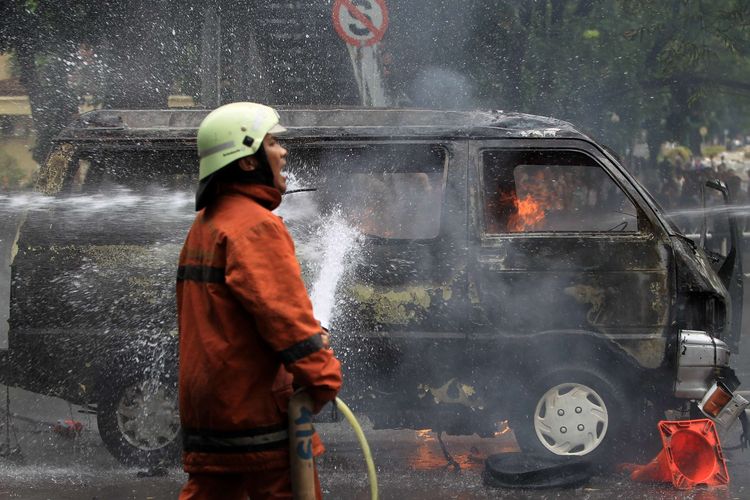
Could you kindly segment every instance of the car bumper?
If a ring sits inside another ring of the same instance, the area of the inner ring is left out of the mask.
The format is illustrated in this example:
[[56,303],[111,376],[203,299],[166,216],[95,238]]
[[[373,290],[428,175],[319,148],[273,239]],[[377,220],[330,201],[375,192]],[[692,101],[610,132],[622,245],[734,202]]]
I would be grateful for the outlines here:
[[696,401],[698,406],[705,415],[724,427],[730,426],[749,405],[748,400],[735,390],[738,383],[729,365],[730,349],[723,341],[712,337],[705,332],[693,330],[681,330],[679,339],[676,382],[674,391],[675,397]]

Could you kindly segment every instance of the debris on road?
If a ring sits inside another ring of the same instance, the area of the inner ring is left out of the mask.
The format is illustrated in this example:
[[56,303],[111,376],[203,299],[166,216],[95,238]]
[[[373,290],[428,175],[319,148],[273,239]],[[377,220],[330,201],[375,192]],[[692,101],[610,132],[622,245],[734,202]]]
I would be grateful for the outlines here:
[[63,437],[70,439],[80,436],[80,435],[83,430],[83,424],[78,421],[70,419],[63,420],[59,419],[51,428],[54,433]]
[[500,453],[491,455],[485,461],[485,470],[483,476],[484,482],[487,486],[499,488],[545,489],[550,488],[570,488],[579,486],[589,481],[594,474],[590,462],[583,460],[566,457],[554,458],[532,453]]

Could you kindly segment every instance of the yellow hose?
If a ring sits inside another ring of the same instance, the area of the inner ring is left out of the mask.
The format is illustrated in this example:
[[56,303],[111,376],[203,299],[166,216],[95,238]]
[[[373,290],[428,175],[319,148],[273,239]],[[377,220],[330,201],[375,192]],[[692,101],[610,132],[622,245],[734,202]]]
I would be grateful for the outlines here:
[[378,489],[376,471],[370,448],[360,425],[356,418],[350,409],[338,396],[335,400],[337,409],[342,413],[353,429],[362,449],[367,466],[368,472],[368,477],[370,485],[371,499],[378,500]]

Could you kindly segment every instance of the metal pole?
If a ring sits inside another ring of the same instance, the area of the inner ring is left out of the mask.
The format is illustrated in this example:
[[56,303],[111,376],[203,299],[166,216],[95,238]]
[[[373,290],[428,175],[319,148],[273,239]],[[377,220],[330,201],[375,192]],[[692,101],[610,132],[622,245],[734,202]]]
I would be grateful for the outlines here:
[[201,36],[201,64],[200,68],[201,80],[201,103],[207,107],[213,107],[221,102],[221,93],[220,89],[221,77],[221,18],[220,5],[215,1],[210,3],[205,9],[202,21]]
[[216,72],[216,105],[217,107],[221,105],[221,97],[222,93],[221,84],[221,70],[222,66],[221,61],[221,50],[222,46],[221,31],[221,10],[219,7],[217,15],[217,29],[216,38],[217,42],[216,49],[216,59],[217,63]]
[[10,444],[10,404],[9,391],[9,387],[10,386],[6,385],[6,430],[6,453],[10,454],[11,447]]

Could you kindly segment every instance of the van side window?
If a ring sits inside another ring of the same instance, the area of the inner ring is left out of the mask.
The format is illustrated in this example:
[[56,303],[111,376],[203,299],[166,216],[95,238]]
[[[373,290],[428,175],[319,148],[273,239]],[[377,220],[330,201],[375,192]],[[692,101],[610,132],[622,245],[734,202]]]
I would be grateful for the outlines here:
[[530,232],[637,232],[637,211],[633,204],[612,179],[595,161],[583,153],[572,151],[535,151],[503,150],[499,151],[486,151],[483,155],[483,187],[485,232],[492,234]]
[[193,191],[197,184],[198,160],[194,150],[101,150],[82,153],[69,181],[70,191],[74,193],[103,194],[121,190],[131,190],[139,192],[162,189],[185,191]]
[[446,163],[445,151],[437,146],[421,144],[310,147],[290,145],[288,168],[299,187],[317,186],[317,209],[323,213],[338,210],[352,226],[358,229],[363,235],[389,239],[431,239],[439,235]]

